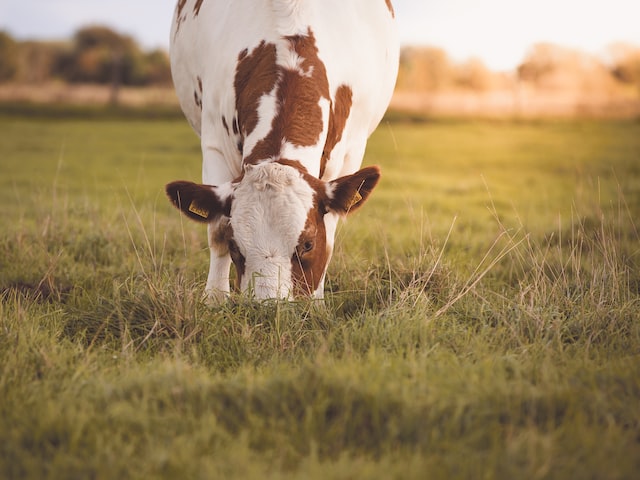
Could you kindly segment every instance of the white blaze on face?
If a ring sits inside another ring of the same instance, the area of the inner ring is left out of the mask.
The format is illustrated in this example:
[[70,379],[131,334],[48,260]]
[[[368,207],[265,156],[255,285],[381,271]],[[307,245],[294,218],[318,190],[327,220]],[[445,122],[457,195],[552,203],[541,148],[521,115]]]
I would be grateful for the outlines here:
[[291,260],[306,222],[309,210],[313,207],[314,191],[296,168],[278,163],[267,163],[246,166],[244,177],[235,189],[230,222],[233,229],[234,240],[245,261],[240,287],[243,292],[252,287],[256,299],[275,298],[292,298],[293,290]]

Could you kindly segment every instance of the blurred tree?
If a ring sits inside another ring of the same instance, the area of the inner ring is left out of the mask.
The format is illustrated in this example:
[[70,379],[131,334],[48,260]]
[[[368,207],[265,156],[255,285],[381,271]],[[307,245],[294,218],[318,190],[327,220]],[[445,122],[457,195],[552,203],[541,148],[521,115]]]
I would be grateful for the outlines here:
[[611,46],[609,52],[612,58],[612,64],[611,71],[614,77],[620,81],[629,84],[634,84],[640,89],[640,48],[626,44],[619,43]]
[[18,63],[17,44],[7,32],[0,31],[0,83],[10,81],[14,79],[18,70]]
[[148,83],[160,85],[170,85],[172,81],[169,57],[166,51],[159,49],[146,53],[144,60],[145,60],[145,76]]
[[47,42],[27,41],[21,43],[18,47],[19,64],[18,73],[16,78],[19,82],[26,83],[40,83],[48,81],[57,76],[58,65],[61,58],[68,49],[68,45],[62,42]]
[[145,54],[131,37],[119,34],[106,27],[98,26],[90,26],[77,31],[73,40],[73,47],[59,63],[59,69],[62,76],[70,82],[83,82],[107,84],[111,84],[111,99],[114,103],[118,101],[119,88],[123,85],[141,86],[156,83],[169,84],[171,77],[168,57],[165,52],[158,50]]
[[108,27],[100,26],[89,26],[81,29],[76,32],[74,36],[75,45],[78,51],[83,51],[105,47],[122,50],[134,47],[134,41],[129,37],[120,35]]
[[518,66],[517,72],[519,79],[537,84],[547,75],[556,70],[561,62],[559,48],[554,45],[546,43],[542,43],[534,46],[526,56],[522,64]]
[[437,91],[447,86],[452,81],[452,66],[446,53],[443,49],[431,47],[406,47],[402,49],[400,56],[400,65],[397,86],[399,90],[422,91]]
[[610,91],[615,88],[615,82],[612,76],[601,60],[593,56],[578,50],[547,43],[541,43],[533,47],[517,70],[519,80],[533,84],[537,88],[552,90],[570,90],[581,93]]
[[487,68],[481,60],[473,58],[465,62],[455,68],[455,83],[461,87],[477,91],[484,91],[491,87],[493,80],[493,74]]
[[111,102],[117,103],[120,86],[124,83],[130,83],[135,69],[134,62],[141,54],[135,42],[129,37],[121,35],[106,27],[98,26],[92,26],[81,29],[74,34],[73,49],[61,67],[64,77],[70,82],[85,82],[111,84]]
[[111,101],[117,102],[121,85],[141,86],[153,84],[171,85],[170,63],[167,52],[159,49],[144,53],[132,38],[101,26],[92,26],[78,30],[71,41],[54,42],[32,41],[16,42],[8,33],[0,31],[0,82],[43,83],[57,78],[72,83],[95,83],[111,85]]

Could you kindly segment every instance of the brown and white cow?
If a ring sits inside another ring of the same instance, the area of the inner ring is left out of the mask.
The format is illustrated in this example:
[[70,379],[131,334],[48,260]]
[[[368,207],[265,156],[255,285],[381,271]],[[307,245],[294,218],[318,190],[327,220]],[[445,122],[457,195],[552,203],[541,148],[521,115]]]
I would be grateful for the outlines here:
[[333,250],[337,219],[362,206],[379,180],[381,170],[374,166],[359,170],[368,138],[379,123],[389,103],[397,74],[399,49],[391,0],[178,0],[171,32],[171,70],[183,113],[202,140],[203,184],[181,181],[169,183],[166,188],[170,200],[191,219],[208,224],[210,266],[206,289],[208,296],[220,301],[228,295],[231,260],[236,266],[238,289],[251,291],[256,298],[292,298],[300,295],[323,296],[325,272]]

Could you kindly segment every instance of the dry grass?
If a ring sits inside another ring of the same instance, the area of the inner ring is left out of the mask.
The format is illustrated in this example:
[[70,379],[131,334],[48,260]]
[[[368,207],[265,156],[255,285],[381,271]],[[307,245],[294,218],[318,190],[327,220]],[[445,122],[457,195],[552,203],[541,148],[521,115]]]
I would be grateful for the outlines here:
[[[0,84],[0,102],[27,102],[43,104],[100,105],[109,103],[111,98],[111,89],[107,86],[88,84],[68,84],[60,82],[53,82],[42,85],[38,84]],[[172,86],[165,87],[147,87],[143,88],[131,87],[122,87],[119,92],[119,103],[125,106],[137,107],[154,106],[178,106],[178,101]]]
[[[504,85],[499,88],[477,91],[466,89],[451,89],[433,92],[396,91],[391,104],[393,110],[431,116],[531,118],[557,117],[622,118],[640,117],[640,98],[636,90],[620,88],[581,92],[566,88],[558,89],[535,89],[526,85],[510,87]],[[49,83],[45,85],[0,84],[0,111],[2,102],[25,102],[37,104],[106,105],[110,103],[111,89],[105,86],[80,84]],[[126,107],[142,108],[151,106],[178,107],[178,100],[171,86],[142,88],[124,87],[119,92],[119,104]]]
[[436,92],[396,92],[392,100],[391,109],[433,116],[446,116],[526,118],[544,118],[548,117],[559,118],[635,118],[640,116],[640,97],[633,91],[622,90],[617,93],[601,92],[586,94],[569,91],[543,91],[523,86],[511,89],[490,90],[481,92],[467,90]]

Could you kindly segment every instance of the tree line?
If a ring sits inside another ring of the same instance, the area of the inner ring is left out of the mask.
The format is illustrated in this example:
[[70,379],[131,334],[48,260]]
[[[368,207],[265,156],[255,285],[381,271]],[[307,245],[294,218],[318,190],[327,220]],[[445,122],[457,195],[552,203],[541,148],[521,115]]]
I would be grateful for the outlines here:
[[[168,53],[163,50],[144,51],[133,38],[102,26],[89,26],[77,30],[70,40],[57,42],[29,41],[17,41],[7,32],[0,32],[0,82],[30,83],[35,84],[56,80],[72,83],[93,83],[111,85],[115,99],[120,85],[132,86],[171,85],[171,77]],[[531,49],[515,72],[515,80],[528,83],[540,88],[577,88],[588,90],[607,88],[613,85],[634,85],[640,89],[640,48],[622,44],[611,47],[607,62],[582,52],[550,44],[538,44]],[[490,71],[478,58],[459,63],[453,62],[444,49],[431,47],[404,47],[401,54],[397,89],[415,91],[435,91],[457,88],[479,91],[505,87],[514,80],[514,74],[506,75]]]
[[454,88],[481,91],[512,86],[514,82],[525,83],[539,89],[553,90],[570,89],[582,92],[616,88],[622,85],[634,86],[640,90],[640,48],[625,44],[619,44],[610,46],[606,60],[581,51],[549,43],[540,43],[532,47],[515,71],[507,74],[491,71],[478,59],[471,59],[461,63],[453,62],[444,49],[433,47],[404,47],[401,52],[399,73],[397,85],[398,90],[434,92]]
[[109,84],[116,88],[121,85],[136,86],[145,86],[171,83],[171,76],[168,55],[164,50],[143,51],[133,38],[103,26],[90,26],[79,29],[69,41],[52,42],[48,41],[17,41],[8,32],[0,32],[0,82],[33,83],[41,83],[53,80],[59,80],[71,83],[86,83]]

